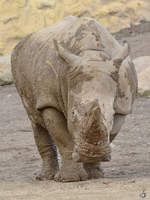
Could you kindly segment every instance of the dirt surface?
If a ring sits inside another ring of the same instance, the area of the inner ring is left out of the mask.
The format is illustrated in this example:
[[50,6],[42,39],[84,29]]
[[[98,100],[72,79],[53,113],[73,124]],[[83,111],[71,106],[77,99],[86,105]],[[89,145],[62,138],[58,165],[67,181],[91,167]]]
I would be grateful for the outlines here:
[[[105,174],[105,179],[93,180],[77,183],[57,183],[53,181],[48,181],[39,182],[34,179],[35,175],[40,169],[41,161],[35,145],[30,123],[14,86],[11,86],[0,86],[0,200],[35,200],[56,199],[72,200],[89,199],[97,200],[102,199],[107,200],[126,200],[130,199],[134,200],[145,199],[150,200],[150,120],[150,98],[148,97],[137,99],[134,106],[133,113],[126,118],[126,121],[120,133],[115,140],[113,144],[112,162],[104,163],[102,164]],[[129,41],[133,58],[145,55],[150,55],[150,34],[146,32],[129,31],[127,35],[125,31],[115,36],[121,41],[125,39]]]

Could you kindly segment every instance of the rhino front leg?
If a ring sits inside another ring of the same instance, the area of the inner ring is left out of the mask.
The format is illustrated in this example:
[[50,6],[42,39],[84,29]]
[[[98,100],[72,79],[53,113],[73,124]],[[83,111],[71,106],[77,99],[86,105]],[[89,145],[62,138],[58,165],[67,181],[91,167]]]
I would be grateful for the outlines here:
[[84,168],[82,163],[77,163],[72,160],[72,154],[74,146],[74,143],[71,134],[69,134],[67,127],[67,123],[62,113],[61,113],[55,109],[51,108],[43,110],[42,114],[45,124],[46,127],[49,133],[51,133],[52,137],[54,140],[58,148],[61,155],[61,161],[62,161],[60,169],[56,175],[55,178],[56,181],[65,182],[70,182],[74,181],[87,180],[88,178],[88,176]]
[[57,152],[57,151],[56,147],[51,138],[47,130],[42,127],[41,126],[36,124],[32,124],[34,134],[35,142],[37,146],[38,150],[43,162],[42,164],[42,168],[41,173],[35,178],[38,180],[49,180],[54,179],[54,177],[56,173],[58,170]]

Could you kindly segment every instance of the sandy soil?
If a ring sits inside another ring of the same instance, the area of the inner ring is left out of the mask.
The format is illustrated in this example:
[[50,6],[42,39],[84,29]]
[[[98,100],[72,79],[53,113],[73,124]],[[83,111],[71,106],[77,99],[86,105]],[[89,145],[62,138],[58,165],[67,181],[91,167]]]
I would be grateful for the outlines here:
[[[72,200],[89,199],[97,200],[102,199],[107,200],[134,200],[145,199],[150,200],[150,120],[150,97],[138,98],[135,103],[133,113],[127,117],[126,121],[120,133],[117,137],[113,144],[112,162],[102,164],[105,174],[105,179],[93,180],[77,183],[57,183],[53,181],[49,181],[39,182],[34,179],[35,175],[40,169],[41,161],[34,142],[31,126],[24,109],[13,85],[0,87],[0,200],[35,200],[57,199]],[[129,33],[119,33],[116,37],[121,41],[124,39],[128,40],[131,46],[132,55],[134,58],[143,55],[150,55],[150,34],[146,32],[142,33],[133,32]]]

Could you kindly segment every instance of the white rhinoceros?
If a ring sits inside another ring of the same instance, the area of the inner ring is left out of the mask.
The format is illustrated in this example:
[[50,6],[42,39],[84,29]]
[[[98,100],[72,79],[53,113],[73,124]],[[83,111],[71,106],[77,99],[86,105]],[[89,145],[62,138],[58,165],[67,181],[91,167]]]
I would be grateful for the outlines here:
[[[131,113],[133,102],[136,96],[137,86],[137,82],[136,73],[132,62],[128,55],[128,45],[121,46],[99,23],[90,18],[66,17],[60,22],[52,26],[31,34],[22,40],[15,48],[12,54],[12,71],[16,87],[31,121],[36,143],[43,162],[42,172],[37,178],[41,180],[46,179],[54,179],[58,181],[74,181],[85,180],[89,178],[97,178],[102,176],[102,172],[99,165],[101,161],[110,161],[110,144],[119,131],[126,115]],[[58,166],[56,146],[59,150],[62,161],[60,169]]]

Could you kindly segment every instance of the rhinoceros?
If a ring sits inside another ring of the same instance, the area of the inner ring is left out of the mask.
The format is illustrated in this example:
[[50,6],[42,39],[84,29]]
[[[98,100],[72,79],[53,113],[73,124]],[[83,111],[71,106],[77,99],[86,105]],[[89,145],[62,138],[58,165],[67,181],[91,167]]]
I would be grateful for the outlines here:
[[[43,29],[29,35],[19,42],[19,44],[14,48],[11,59],[13,76],[16,87],[31,122],[33,129],[35,141],[40,155],[43,161],[41,173],[36,178],[40,180],[51,179],[64,182],[85,180],[95,178],[103,177],[103,173],[101,168],[100,163],[111,159],[111,143],[120,130],[126,115],[131,113],[133,103],[136,97],[137,87],[137,79],[135,69],[129,54],[129,48],[127,43],[121,46],[111,35],[108,31],[103,28],[96,20],[89,18],[82,18],[70,16],[65,18],[57,24]],[[58,150],[61,156],[61,162],[59,168],[58,155]]]

